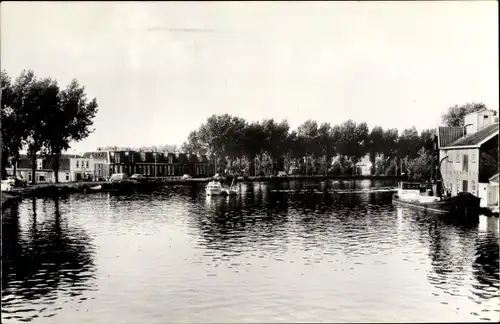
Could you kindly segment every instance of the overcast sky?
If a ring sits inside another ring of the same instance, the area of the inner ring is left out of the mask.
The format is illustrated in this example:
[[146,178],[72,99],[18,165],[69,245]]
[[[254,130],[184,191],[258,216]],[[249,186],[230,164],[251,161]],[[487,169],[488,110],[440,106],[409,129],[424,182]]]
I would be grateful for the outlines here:
[[212,114],[230,113],[252,121],[266,118],[287,119],[293,128],[309,118],[322,122],[340,123],[350,118],[358,122],[366,121],[370,127],[377,125],[402,129],[414,125],[419,129],[435,127],[440,123],[440,115],[451,105],[474,101],[484,102],[490,108],[498,110],[498,6],[496,1],[463,1],[459,2],[314,2],[310,3],[264,2],[198,2],[170,3],[152,2],[8,3],[1,3],[1,66],[14,78],[24,69],[32,69],[39,77],[52,76],[64,86],[76,77],[86,88],[89,95],[97,98],[100,109],[95,121],[96,133],[73,147],[78,151],[92,150],[101,145],[144,145],[181,144],[191,130],[195,129]]

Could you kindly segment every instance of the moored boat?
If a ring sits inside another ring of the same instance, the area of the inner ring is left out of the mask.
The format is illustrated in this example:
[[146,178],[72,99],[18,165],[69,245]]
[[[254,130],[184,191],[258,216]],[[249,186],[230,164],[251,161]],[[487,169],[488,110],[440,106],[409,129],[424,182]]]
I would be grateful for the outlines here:
[[437,186],[432,186],[432,188],[427,190],[427,188],[422,186],[418,183],[404,182],[399,182],[397,192],[393,196],[393,203],[407,206],[413,208],[427,211],[438,214],[452,216],[457,219],[466,219],[472,221],[478,219],[480,211],[480,199],[471,193],[465,192],[459,193],[455,196],[449,197],[442,197],[437,189]]
[[230,188],[224,188],[220,182],[218,181],[211,181],[207,184],[206,189],[206,194],[209,196],[219,195],[224,196],[232,196],[237,195],[237,191],[233,189],[234,178]]
[[207,195],[219,195],[222,193],[223,189],[223,188],[220,182],[216,181],[210,181],[207,185],[205,190]]

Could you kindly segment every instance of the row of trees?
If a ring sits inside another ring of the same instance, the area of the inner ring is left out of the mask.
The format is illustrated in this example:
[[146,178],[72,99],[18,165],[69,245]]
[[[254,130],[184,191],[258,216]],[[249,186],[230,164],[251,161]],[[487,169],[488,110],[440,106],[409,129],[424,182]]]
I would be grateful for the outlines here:
[[[36,168],[36,157],[41,154],[52,157],[52,166],[55,171],[56,181],[58,181],[59,157],[64,151],[70,148],[71,143],[81,141],[94,131],[92,125],[98,110],[98,105],[96,99],[88,99],[84,88],[74,79],[66,88],[61,89],[56,80],[49,78],[39,78],[30,70],[21,71],[20,76],[13,82],[5,71],[1,71],[1,104],[2,178],[6,176],[5,168],[7,164],[16,165],[21,150],[26,149],[31,160],[32,170],[34,176]],[[32,184],[37,180],[33,175]]]
[[[190,133],[187,140],[181,147],[182,151],[194,153],[211,155],[220,171],[225,170],[231,172],[244,170],[250,174],[275,173],[276,168],[289,172],[292,168],[301,173],[340,174],[352,174],[358,172],[356,165],[363,157],[368,156],[372,166],[371,173],[377,175],[383,174],[390,175],[406,173],[414,180],[424,180],[431,177],[435,165],[434,138],[436,129],[427,129],[419,132],[414,126],[399,133],[395,128],[385,129],[377,125],[370,130],[365,122],[359,123],[349,120],[337,125],[326,123],[319,124],[313,120],[308,120],[293,131],[286,120],[278,122],[272,119],[266,119],[260,122],[249,122],[239,117],[223,114],[225,115],[213,115],[197,129]],[[450,126],[462,126],[465,114],[486,108],[480,103],[469,103],[462,106],[451,107],[442,117],[444,124]]]
[[415,127],[404,130],[400,135],[397,129],[384,129],[379,126],[369,129],[366,123],[359,123],[349,120],[336,126],[326,123],[319,124],[313,120],[307,120],[295,130],[291,130],[286,120],[277,122],[272,119],[267,119],[260,122],[248,122],[241,118],[226,114],[210,116],[200,127],[189,134],[187,142],[183,144],[182,151],[212,155],[221,169],[236,170],[246,170],[250,173],[254,173],[257,165],[259,169],[256,173],[273,173],[275,167],[289,172],[292,167],[302,173],[351,173],[356,172],[354,165],[368,154],[373,166],[372,173],[395,173],[396,163],[406,158],[413,159],[418,157],[419,149],[423,147],[426,151],[432,151],[434,130],[425,130],[419,133]]

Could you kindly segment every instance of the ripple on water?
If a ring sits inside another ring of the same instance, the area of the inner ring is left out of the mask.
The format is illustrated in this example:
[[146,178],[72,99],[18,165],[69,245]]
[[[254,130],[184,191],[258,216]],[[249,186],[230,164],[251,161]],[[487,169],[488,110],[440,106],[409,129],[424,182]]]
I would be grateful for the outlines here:
[[[265,185],[243,184],[241,195],[234,199],[206,199],[202,189],[174,188],[168,193],[155,193],[153,197],[146,195],[119,196],[101,195],[91,196],[75,195],[66,200],[24,200],[13,214],[19,221],[3,221],[3,243],[6,261],[3,266],[2,322],[36,321],[45,318],[50,322],[90,321],[95,322],[154,322],[259,321],[325,321],[334,318],[344,321],[387,321],[388,316],[395,321],[428,321],[431,313],[433,320],[453,321],[466,318],[472,321],[497,319],[499,301],[498,234],[444,224],[424,214],[392,207],[389,195],[375,194],[324,196],[289,193],[276,195],[268,193]],[[386,313],[390,304],[391,314]]]

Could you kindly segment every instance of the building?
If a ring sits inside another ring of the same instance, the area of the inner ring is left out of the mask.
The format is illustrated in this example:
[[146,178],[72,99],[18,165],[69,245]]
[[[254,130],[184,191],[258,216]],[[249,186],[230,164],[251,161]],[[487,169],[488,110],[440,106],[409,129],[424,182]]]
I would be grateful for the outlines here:
[[499,173],[493,176],[489,179],[488,183],[482,182],[479,183],[479,195],[484,199],[481,199],[481,207],[489,207],[498,206],[499,202]]
[[140,174],[153,177],[158,177],[181,176],[188,173],[192,176],[208,176],[213,174],[210,166],[209,161],[205,155],[165,152],[143,152],[127,150],[115,150],[113,151],[106,151],[88,152],[83,154],[83,158],[88,158],[93,159],[93,168],[95,177],[100,178],[106,178],[115,173]]
[[78,181],[91,180],[95,178],[95,162],[93,158],[75,155],[69,158],[68,157],[69,162],[70,176],[70,181]]
[[[6,169],[8,176],[14,176],[14,171],[16,172],[15,176],[18,178],[31,183],[33,177],[32,168],[32,163],[31,158],[27,155],[21,154],[16,162],[16,165],[9,165]],[[47,182],[48,175],[52,170],[47,166],[47,162],[44,163],[44,158],[37,156],[36,163],[35,178],[37,182],[41,182],[43,183]]]
[[[35,178],[37,183],[55,183],[55,172],[52,166],[52,160],[48,158],[37,155],[36,162]],[[14,168],[16,171],[16,177],[31,183],[33,174],[32,173],[32,166],[31,159],[29,156],[21,154],[18,160],[15,168],[11,165],[5,169],[10,176],[14,175]],[[58,173],[59,177],[59,182],[66,182],[71,181],[70,176],[70,159],[64,156],[61,156],[59,164],[59,169]]]
[[82,155],[83,158],[88,159],[93,159],[93,175],[96,180],[100,180],[107,179],[110,175],[110,160],[108,151],[98,151],[94,152],[87,152]]
[[438,136],[438,144],[440,161],[445,157],[440,166],[440,172],[443,179],[443,186],[451,195],[455,195],[461,192],[469,192],[479,197],[484,201],[487,201],[487,194],[488,190],[480,190],[480,187],[488,186],[489,180],[494,174],[498,173],[498,135],[499,133],[498,124],[495,120],[495,111],[484,110],[465,115],[465,127],[439,127],[437,132]]

